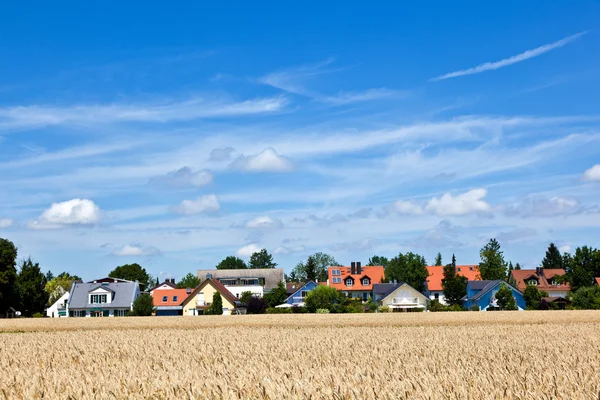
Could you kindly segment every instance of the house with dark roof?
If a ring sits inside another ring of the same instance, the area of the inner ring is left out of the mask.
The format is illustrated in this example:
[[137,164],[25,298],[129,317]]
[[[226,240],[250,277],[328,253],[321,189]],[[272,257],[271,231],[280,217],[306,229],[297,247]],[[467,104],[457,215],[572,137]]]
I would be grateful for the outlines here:
[[464,307],[468,309],[478,306],[480,311],[487,311],[497,309],[499,308],[495,296],[499,289],[504,285],[510,288],[519,311],[525,310],[526,304],[522,293],[516,288],[501,280],[480,280],[478,281],[468,281],[467,286],[467,294],[463,299]]
[[392,312],[401,311],[409,311],[419,309],[425,309],[427,306],[428,298],[408,284],[403,282],[395,282],[393,283],[382,283],[373,285],[373,298],[379,306],[387,306]]
[[192,288],[182,289],[176,289],[168,287],[170,289],[157,289],[152,292],[153,304],[156,316],[175,316],[183,314],[183,303],[192,292]]
[[293,306],[297,306],[304,307],[305,299],[309,292],[318,287],[317,283],[313,281],[308,282],[294,285],[294,290],[285,301],[284,303]]
[[261,297],[267,292],[277,287],[280,283],[285,283],[283,268],[264,268],[262,269],[233,269],[219,270],[215,269],[207,270],[197,270],[197,276],[201,282],[207,279],[220,282],[224,286],[238,299],[243,292],[250,291],[254,296]]
[[241,304],[237,298],[222,284],[216,279],[205,278],[189,295],[182,303],[182,311],[184,316],[192,316],[203,315],[205,310],[212,305],[214,293],[218,292],[222,298],[223,315],[231,315]]
[[132,309],[134,300],[140,295],[139,283],[127,281],[114,280],[111,282],[100,282],[96,281],[90,283],[74,282],[71,288],[67,305],[67,315],[70,317],[100,317],[127,316]]
[[514,282],[516,287],[523,293],[528,286],[534,286],[538,288],[538,290],[547,292],[549,297],[561,297],[566,298],[571,291],[570,284],[563,278],[566,273],[565,269],[546,269],[539,267],[534,270],[533,269],[525,270],[511,270],[511,277]]
[[[428,277],[426,278],[425,295],[431,300],[438,300],[442,305],[447,305],[444,297],[442,281],[444,277],[443,266],[427,266]],[[466,277],[468,281],[481,279],[479,271],[478,265],[456,265],[456,271],[457,275]]]
[[361,262],[351,262],[351,266],[332,266],[328,267],[328,276],[327,285],[332,287],[349,297],[356,298],[366,301],[373,296],[373,285],[381,283],[384,278],[384,266],[361,266]]

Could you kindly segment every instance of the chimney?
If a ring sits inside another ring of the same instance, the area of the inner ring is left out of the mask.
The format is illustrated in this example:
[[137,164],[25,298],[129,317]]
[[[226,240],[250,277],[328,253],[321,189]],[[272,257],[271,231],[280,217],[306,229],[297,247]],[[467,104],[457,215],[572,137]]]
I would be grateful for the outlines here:
[[544,269],[543,267],[539,267],[538,275],[539,277],[543,277],[544,275]]
[[362,270],[361,266],[361,262],[359,261],[360,262],[356,262],[356,272],[357,274],[361,274]]
[[352,261],[354,262],[351,262],[351,273],[353,276],[356,272],[356,262]]
[[394,287],[398,286],[396,285],[398,284],[396,279],[394,279],[393,282]]
[[191,292],[192,291],[191,288],[187,287],[189,288],[186,288],[186,293],[189,295]]

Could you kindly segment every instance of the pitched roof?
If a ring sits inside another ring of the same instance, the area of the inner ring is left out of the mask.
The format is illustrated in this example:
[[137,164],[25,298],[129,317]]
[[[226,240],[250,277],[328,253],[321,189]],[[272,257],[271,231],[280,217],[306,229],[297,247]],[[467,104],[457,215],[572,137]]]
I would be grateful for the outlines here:
[[600,286],[600,277],[596,278],[595,279],[596,284]]
[[[427,266],[426,268],[429,275],[426,280],[426,284],[428,291],[443,291],[442,281],[444,275],[443,274],[443,266]],[[457,275],[466,277],[468,281],[472,281],[481,280],[479,269],[477,265],[457,265],[456,268]]]
[[301,283],[297,285],[295,291],[294,291],[286,298],[285,302],[296,295],[299,291],[300,292],[305,289],[307,285],[312,282],[313,283],[316,285],[315,287],[319,285],[315,282],[311,280],[305,283]]
[[472,290],[480,290],[476,294],[471,297],[472,300],[477,300],[500,283],[505,283],[501,280],[485,280],[483,281],[472,281],[468,283]]
[[[153,304],[155,307],[162,306],[180,306],[189,295],[186,289],[158,289],[153,291],[152,295],[153,299]],[[167,297],[167,301],[165,302],[162,301],[165,296]],[[177,297],[177,301],[173,301],[174,297]]]
[[215,269],[207,270],[197,270],[197,277],[202,281],[206,280],[209,273],[213,280],[230,279],[242,279],[257,278],[264,279],[264,289],[268,291],[277,287],[280,282],[284,282],[284,268],[264,268],[262,269],[239,269],[219,270]]
[[[361,272],[358,274],[351,274],[351,267],[342,266],[328,267],[328,280],[327,285],[339,290],[348,291],[373,291],[373,285],[381,282],[384,277],[384,266],[364,266],[360,268]],[[348,277],[352,278],[356,283],[350,287],[345,285],[345,281]],[[362,285],[361,279],[364,277],[368,277],[370,281],[369,285]],[[333,283],[332,277],[341,278],[341,283]],[[333,275],[331,271],[338,270],[340,271],[340,275]]]
[[[391,283],[375,284],[373,290],[375,294],[375,298],[381,301],[393,294],[397,290],[403,286],[411,289],[426,301],[428,298],[408,284],[409,283],[403,282],[398,283]],[[376,296],[379,294],[381,296]]]
[[205,287],[210,283],[219,293],[233,304],[239,301],[228,289],[215,279],[213,280],[209,278],[205,278],[194,290],[181,304],[184,305],[188,303],[192,299]]
[[537,289],[549,292],[556,291],[570,291],[570,286],[568,282],[563,283],[559,285],[551,285],[552,278],[565,275],[565,270],[561,269],[545,269],[537,268],[539,269],[521,270],[512,270],[511,275],[515,282],[518,289],[522,292],[527,288],[527,280],[534,278],[538,281]]
[[105,278],[96,279],[92,281],[88,282],[89,283],[106,283],[125,282],[135,282],[133,281],[127,280],[119,278],[109,277],[103,277]]
[[[68,305],[72,309],[98,308],[99,305],[102,308],[127,308],[131,307],[136,293],[139,293],[139,286],[138,282],[109,282],[104,284],[100,283],[90,283],[74,282],[71,288]],[[101,287],[109,289],[113,291],[110,304],[89,304],[89,292]]]
[[306,285],[306,283],[304,282],[286,282],[286,293],[288,296],[295,293],[300,288]]
[[[149,292],[156,290],[162,286],[167,286],[173,289],[176,289],[176,284],[168,279],[163,282],[150,289]],[[167,288],[162,288],[165,289]]]

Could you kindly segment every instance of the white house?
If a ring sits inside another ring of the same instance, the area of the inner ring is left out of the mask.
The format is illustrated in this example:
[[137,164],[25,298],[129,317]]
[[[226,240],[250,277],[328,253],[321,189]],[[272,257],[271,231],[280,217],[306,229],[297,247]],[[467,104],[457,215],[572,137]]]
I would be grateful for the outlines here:
[[373,285],[373,289],[374,297],[378,305],[389,307],[391,311],[409,311],[412,309],[426,309],[428,298],[406,283],[385,283]]
[[67,317],[67,305],[70,293],[66,291],[55,303],[48,307],[46,311],[47,317],[55,318],[62,317]]
[[112,282],[99,282],[83,283],[77,282],[72,285],[67,306],[67,315],[70,317],[103,317],[124,316],[128,315],[132,308],[134,300],[140,295],[139,282],[120,281],[115,280]]

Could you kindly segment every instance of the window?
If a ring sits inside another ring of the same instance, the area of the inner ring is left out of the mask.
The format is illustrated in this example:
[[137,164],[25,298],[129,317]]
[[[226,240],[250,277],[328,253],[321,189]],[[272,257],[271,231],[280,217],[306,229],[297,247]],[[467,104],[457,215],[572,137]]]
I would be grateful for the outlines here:
[[371,283],[370,282],[369,278],[366,278],[362,279],[362,284],[363,286],[367,286]]
[[94,304],[107,303],[107,295],[105,294],[101,294],[103,295],[90,295],[90,304]]
[[129,312],[129,310],[114,310],[114,316],[119,317],[121,317],[128,316]]
[[460,272],[461,270],[460,266],[459,268],[458,266],[457,271]]
[[473,271],[473,267],[469,267],[469,270],[472,271]]
[[237,280],[235,279],[223,279],[218,281],[220,282],[220,283],[226,286],[233,286],[237,285]]
[[537,286],[538,284],[538,282],[534,279],[530,279],[532,280],[527,281],[527,284],[530,286]]
[[178,300],[178,296],[173,296],[172,299],[173,302],[177,302]]
[[304,290],[302,291],[301,292],[301,297],[304,298],[307,296],[308,292],[309,291]]
[[353,286],[353,280],[351,279],[346,279],[345,282],[346,286],[351,286],[349,287]]
[[72,317],[84,317],[86,316],[86,312],[83,310],[78,310],[74,311],[71,311],[70,313]]
[[162,302],[167,302],[168,300],[168,296],[163,296],[162,298]]
[[339,276],[341,273],[342,272],[338,269],[333,269],[332,271],[332,275],[335,276]]
[[341,277],[334,277],[332,281],[334,282],[332,283],[338,283],[338,284],[342,282]]
[[439,293],[435,293],[434,295],[434,299],[437,300],[439,300]]

